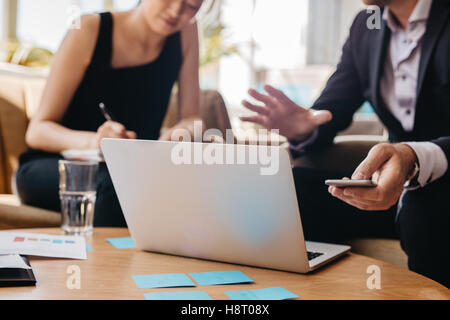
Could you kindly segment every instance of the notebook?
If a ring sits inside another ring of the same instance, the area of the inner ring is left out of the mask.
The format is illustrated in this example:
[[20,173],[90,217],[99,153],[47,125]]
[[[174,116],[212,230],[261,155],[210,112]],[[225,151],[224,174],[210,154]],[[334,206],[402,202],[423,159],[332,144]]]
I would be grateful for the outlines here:
[[23,256],[20,256],[24,263],[31,269],[19,268],[0,268],[0,287],[14,287],[29,286],[33,286],[37,283],[33,272],[27,258]]
[[61,152],[62,157],[63,156],[65,160],[82,161],[93,161],[104,162],[103,154],[102,154],[100,150],[82,150],[68,149],[70,150],[65,150]]

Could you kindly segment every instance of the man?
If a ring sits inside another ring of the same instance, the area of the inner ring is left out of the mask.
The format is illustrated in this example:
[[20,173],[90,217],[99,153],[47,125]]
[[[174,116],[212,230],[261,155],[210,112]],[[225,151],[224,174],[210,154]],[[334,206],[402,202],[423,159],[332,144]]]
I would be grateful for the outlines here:
[[[244,106],[258,114],[241,119],[257,123],[271,129],[277,129],[289,139],[294,156],[330,147],[336,134],[350,125],[354,114],[364,101],[369,101],[389,132],[390,143],[380,144],[371,149],[367,157],[353,173],[320,172],[300,167],[294,171],[302,218],[306,237],[315,240],[334,240],[357,236],[389,237],[395,236],[394,221],[401,240],[402,247],[408,256],[409,268],[450,287],[450,252],[449,248],[450,212],[450,172],[448,168],[450,151],[450,0],[364,0],[365,4],[383,7],[382,29],[369,29],[366,24],[370,16],[365,10],[357,16],[351,28],[349,37],[343,48],[341,60],[323,92],[310,111],[298,106],[273,87],[266,86],[267,95],[250,90],[249,94],[264,105],[258,105],[243,101]],[[379,185],[375,188],[328,188],[322,186],[326,178],[339,178],[346,175],[354,179],[375,179]]]

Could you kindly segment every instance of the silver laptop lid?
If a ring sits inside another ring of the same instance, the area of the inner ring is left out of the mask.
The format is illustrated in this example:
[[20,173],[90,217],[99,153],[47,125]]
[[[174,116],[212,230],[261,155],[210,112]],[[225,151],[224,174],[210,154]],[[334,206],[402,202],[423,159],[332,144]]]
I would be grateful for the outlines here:
[[235,145],[104,139],[102,143],[102,150],[131,235],[138,248],[150,251],[298,272],[307,272],[309,269],[289,156],[284,148]]

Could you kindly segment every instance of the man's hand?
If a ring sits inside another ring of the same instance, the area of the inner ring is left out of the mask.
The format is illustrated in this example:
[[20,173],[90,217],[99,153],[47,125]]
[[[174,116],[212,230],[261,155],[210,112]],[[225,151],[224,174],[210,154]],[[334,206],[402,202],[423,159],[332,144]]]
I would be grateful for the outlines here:
[[325,110],[317,111],[310,110],[300,107],[292,101],[282,92],[270,86],[266,85],[264,88],[269,95],[262,94],[252,89],[248,93],[254,98],[264,104],[263,106],[253,104],[244,100],[242,103],[245,107],[257,113],[257,115],[244,117],[239,118],[243,121],[247,121],[259,124],[268,129],[278,129],[281,135],[285,136],[289,141],[303,141],[311,135],[317,127],[330,121],[333,118],[331,112]]
[[385,143],[377,145],[371,149],[367,157],[358,167],[352,176],[352,179],[372,179],[377,182],[378,186],[374,188],[345,188],[329,187],[329,192],[334,196],[349,204],[362,210],[372,211],[379,210],[387,210],[397,203],[403,191],[403,187],[409,175],[413,172],[417,157],[412,148],[405,144],[392,144]]

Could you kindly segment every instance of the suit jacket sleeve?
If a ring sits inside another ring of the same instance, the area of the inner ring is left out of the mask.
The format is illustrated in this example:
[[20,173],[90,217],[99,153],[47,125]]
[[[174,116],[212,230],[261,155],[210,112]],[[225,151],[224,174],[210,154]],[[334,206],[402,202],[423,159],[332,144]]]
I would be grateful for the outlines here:
[[[302,154],[322,149],[331,146],[337,133],[345,129],[351,124],[354,114],[364,101],[360,80],[355,64],[354,50],[353,46],[359,45],[355,40],[358,36],[358,30],[363,12],[356,17],[350,30],[350,34],[342,50],[342,56],[336,70],[327,83],[325,88],[315,103],[312,108],[318,110],[329,110],[333,115],[333,119],[328,123],[319,128],[317,137],[314,142],[305,147]],[[292,149],[293,157],[301,155]]]

